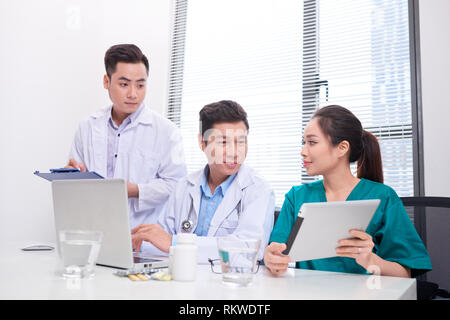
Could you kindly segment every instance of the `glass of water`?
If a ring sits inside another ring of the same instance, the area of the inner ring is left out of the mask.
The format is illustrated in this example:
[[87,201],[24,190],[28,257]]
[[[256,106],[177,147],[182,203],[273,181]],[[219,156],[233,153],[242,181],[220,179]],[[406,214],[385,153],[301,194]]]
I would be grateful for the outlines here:
[[222,272],[222,283],[233,286],[247,286],[251,284],[253,280],[253,274],[258,270],[257,259],[257,254],[260,247],[261,240],[251,239],[243,239],[233,236],[226,237],[218,237],[217,242],[221,266]]
[[101,246],[103,235],[102,231],[72,230],[61,230],[59,233],[59,250],[62,266],[62,275],[66,278],[89,278],[95,275],[94,269]]

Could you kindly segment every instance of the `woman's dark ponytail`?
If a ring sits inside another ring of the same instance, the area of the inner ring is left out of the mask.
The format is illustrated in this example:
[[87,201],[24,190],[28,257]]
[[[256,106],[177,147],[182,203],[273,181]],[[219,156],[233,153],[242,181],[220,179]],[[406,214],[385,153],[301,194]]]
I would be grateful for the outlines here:
[[363,178],[377,182],[383,183],[383,173],[380,147],[377,138],[369,132],[363,129],[360,121],[352,112],[345,108],[337,105],[331,105],[318,109],[312,118],[318,118],[318,123],[324,133],[330,137],[332,145],[336,146],[343,141],[348,141],[350,146],[349,163],[357,162],[357,178]]
[[383,176],[382,161],[380,147],[377,138],[371,133],[367,131],[363,130],[362,138],[363,144],[363,150],[361,155],[357,163],[357,178],[363,178],[377,182],[383,183],[384,179]]

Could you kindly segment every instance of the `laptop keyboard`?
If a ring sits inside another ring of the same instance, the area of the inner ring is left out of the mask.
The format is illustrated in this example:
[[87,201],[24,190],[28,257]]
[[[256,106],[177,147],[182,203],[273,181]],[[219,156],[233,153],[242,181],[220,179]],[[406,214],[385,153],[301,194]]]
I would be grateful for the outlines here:
[[159,259],[152,258],[149,256],[143,253],[139,252],[134,252],[133,255],[134,259],[134,263],[152,263],[161,261],[163,260]]

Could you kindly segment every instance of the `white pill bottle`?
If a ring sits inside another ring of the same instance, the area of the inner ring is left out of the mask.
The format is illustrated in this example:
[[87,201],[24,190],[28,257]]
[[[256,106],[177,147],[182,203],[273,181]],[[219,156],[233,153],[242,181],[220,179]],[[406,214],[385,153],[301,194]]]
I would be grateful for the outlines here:
[[196,234],[187,233],[185,234],[177,234],[177,244],[174,248],[173,251],[172,278],[177,281],[195,281],[197,268],[198,250],[196,242],[197,238]]

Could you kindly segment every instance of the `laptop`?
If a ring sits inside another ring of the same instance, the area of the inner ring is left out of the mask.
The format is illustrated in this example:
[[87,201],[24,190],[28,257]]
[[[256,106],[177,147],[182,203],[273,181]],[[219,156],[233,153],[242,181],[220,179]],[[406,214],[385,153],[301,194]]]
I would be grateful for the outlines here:
[[135,253],[132,249],[131,232],[129,218],[129,209],[127,189],[125,179],[85,179],[81,180],[52,180],[52,191],[55,223],[57,238],[60,230],[99,230],[103,232],[103,240],[96,264],[110,267],[127,269],[134,268],[162,268],[168,266],[168,257],[160,256],[151,256],[144,253]]

